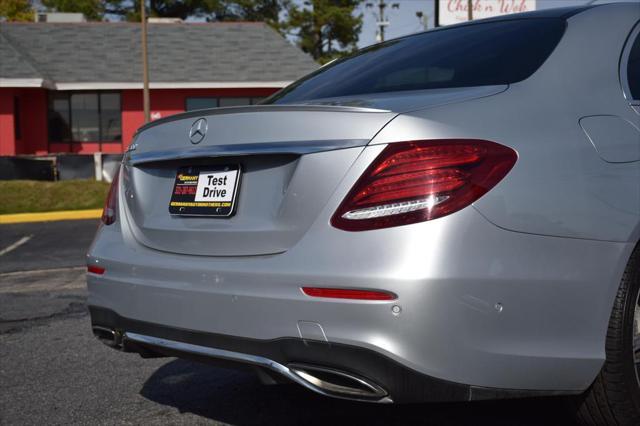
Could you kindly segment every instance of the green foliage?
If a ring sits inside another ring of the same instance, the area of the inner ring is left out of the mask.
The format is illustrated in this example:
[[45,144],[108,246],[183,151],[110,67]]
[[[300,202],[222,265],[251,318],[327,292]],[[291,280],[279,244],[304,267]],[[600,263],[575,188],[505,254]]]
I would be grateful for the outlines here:
[[0,0],[0,17],[9,22],[32,21],[34,20],[34,11],[29,1],[30,0]]
[[[175,17],[185,19],[190,16],[203,17],[207,17],[214,13],[221,0],[146,0],[148,17]],[[119,16],[129,21],[140,21],[140,0],[103,0],[107,14]]]
[[354,15],[355,9],[363,0],[305,0],[302,7],[290,3],[288,10],[288,19],[283,26],[285,31],[297,37],[299,46],[322,64],[355,50],[362,24],[362,15]]
[[[289,3],[289,0],[146,0],[147,14],[152,17],[175,17],[183,19],[190,17],[204,18],[209,21],[264,21],[275,27],[278,25],[280,12],[284,10]],[[43,5],[53,10],[61,12],[80,12],[92,20],[98,20],[108,16],[113,16],[130,21],[140,21],[140,0],[42,0]]]
[[[190,17],[204,18],[209,21],[264,21],[276,27],[279,20],[279,14],[287,0],[160,0],[148,0],[147,5],[148,15],[154,17],[177,17],[183,19]],[[103,0],[107,14],[116,15],[130,21],[140,21],[140,0]]]
[[75,180],[51,182],[43,181],[12,180],[8,181],[0,181],[0,214],[70,210],[76,210],[102,208],[109,189],[109,183],[90,180]]
[[104,13],[104,6],[102,0],[42,0],[42,5],[46,7],[60,12],[77,13],[83,13],[88,20],[94,21],[101,20]]
[[232,12],[229,20],[264,21],[278,30],[280,23],[280,14],[288,5],[290,1],[280,0],[236,0],[234,1],[226,1],[228,7]]

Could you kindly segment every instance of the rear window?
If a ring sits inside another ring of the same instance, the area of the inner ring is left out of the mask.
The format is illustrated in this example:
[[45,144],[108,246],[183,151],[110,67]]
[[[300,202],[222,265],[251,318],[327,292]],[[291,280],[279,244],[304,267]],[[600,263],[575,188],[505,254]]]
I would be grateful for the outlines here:
[[534,73],[553,51],[561,38],[566,25],[564,19],[527,19],[499,21],[448,28],[410,36],[375,45],[362,50],[351,56],[328,65],[294,83],[271,97],[266,103],[292,103],[316,99],[387,92],[507,84],[524,80]]

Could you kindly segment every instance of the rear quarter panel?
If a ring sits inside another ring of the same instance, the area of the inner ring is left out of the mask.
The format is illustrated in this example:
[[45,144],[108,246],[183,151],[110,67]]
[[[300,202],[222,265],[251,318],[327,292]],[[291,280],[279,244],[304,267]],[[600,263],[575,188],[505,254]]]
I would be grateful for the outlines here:
[[640,18],[640,8],[626,7],[594,8],[570,18],[565,35],[546,63],[529,79],[512,85],[507,91],[497,95],[422,111],[416,111],[399,116],[384,128],[371,143],[378,144],[407,140],[445,138],[473,138],[490,140],[516,149],[519,157],[515,167],[503,181],[474,204],[475,208],[494,224],[505,229],[534,234],[622,242],[637,242],[640,237],[640,162],[607,163],[598,154],[578,123],[583,116],[612,115],[638,125],[640,118],[624,98],[619,78],[619,63],[624,44],[633,26]]

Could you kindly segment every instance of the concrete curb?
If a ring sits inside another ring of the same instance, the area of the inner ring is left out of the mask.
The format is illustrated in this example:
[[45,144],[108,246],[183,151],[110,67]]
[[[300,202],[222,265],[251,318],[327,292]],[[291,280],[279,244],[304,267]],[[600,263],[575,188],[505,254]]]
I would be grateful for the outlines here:
[[89,210],[62,211],[52,212],[30,213],[8,214],[0,215],[0,224],[9,224],[35,222],[59,221],[66,220],[95,219],[101,218],[102,209],[93,209]]

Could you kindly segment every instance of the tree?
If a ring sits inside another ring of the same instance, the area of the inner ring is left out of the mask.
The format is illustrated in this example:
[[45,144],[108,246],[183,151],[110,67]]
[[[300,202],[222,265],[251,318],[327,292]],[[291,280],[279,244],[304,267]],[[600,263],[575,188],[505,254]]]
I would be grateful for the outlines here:
[[29,1],[27,0],[0,0],[0,20],[5,20],[10,22],[29,21],[34,21],[34,11]]
[[[148,0],[147,4],[149,17],[177,17],[183,19],[190,17],[204,18],[208,21],[263,21],[275,27],[278,26],[280,13],[289,0]],[[140,21],[140,0],[103,0],[106,6],[106,13],[119,16],[130,21]]]
[[105,9],[103,1],[99,0],[42,0],[42,5],[48,8],[59,12],[78,13],[82,13],[89,21],[97,21],[102,20]]
[[[145,0],[148,10],[148,16],[155,17],[175,17],[183,19],[190,17],[204,18],[208,21],[264,21],[276,28],[278,27],[280,12],[289,4],[289,0]],[[91,20],[99,20],[110,16],[134,22],[140,20],[140,0],[41,0],[44,6],[60,12],[81,12]]]
[[[212,14],[219,4],[221,0],[145,0],[149,17],[171,17],[185,19],[190,16],[203,17],[207,17]],[[103,0],[106,14],[118,16],[129,21],[140,21],[140,0]]]
[[362,24],[362,14],[354,15],[355,9],[363,0],[305,0],[302,7],[290,3],[288,10],[288,19],[283,25],[284,31],[298,38],[298,43],[302,50],[310,54],[322,64],[355,50]]
[[280,22],[280,15],[283,10],[287,9],[290,3],[288,0],[237,0],[233,1],[227,1],[223,3],[228,3],[228,8],[232,10],[232,14],[228,15],[227,20],[263,21],[275,28],[279,30]]

